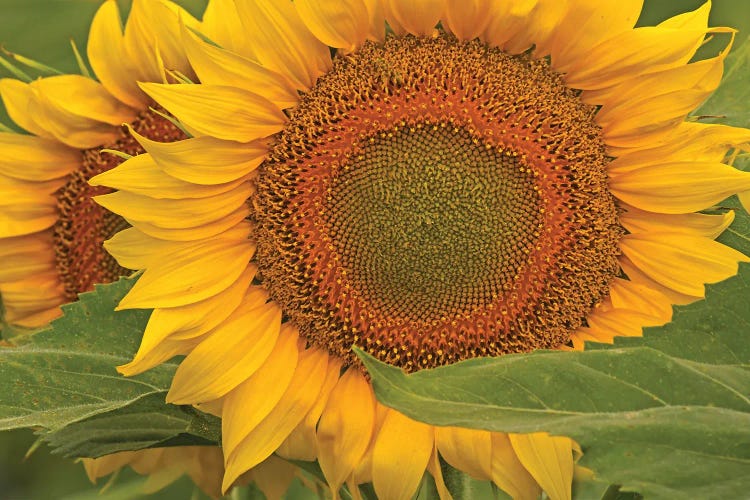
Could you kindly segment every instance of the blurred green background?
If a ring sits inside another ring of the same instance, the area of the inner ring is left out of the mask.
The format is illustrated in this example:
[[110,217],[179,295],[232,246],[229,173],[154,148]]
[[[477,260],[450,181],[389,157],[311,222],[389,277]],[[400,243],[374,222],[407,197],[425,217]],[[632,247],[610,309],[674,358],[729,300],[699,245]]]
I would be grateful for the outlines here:
[[[36,439],[31,431],[0,432],[0,500],[15,499],[56,499],[79,500],[98,499],[107,500],[141,498],[204,498],[185,477],[161,493],[147,497],[137,494],[143,480],[129,470],[122,473],[115,484],[109,487],[106,494],[98,495],[104,481],[97,488],[91,485],[80,465],[53,455],[43,446],[38,449],[25,460],[24,456]],[[69,41],[73,38],[84,57],[88,26],[102,0],[0,0],[0,43],[6,49],[34,59],[64,72],[79,72]],[[714,0],[711,21],[712,26],[732,26],[739,30],[737,46],[750,35],[750,0]],[[652,25],[676,14],[697,8],[703,0],[646,0],[639,25]],[[178,2],[199,18],[208,0],[179,0]],[[704,57],[716,54],[726,41],[719,39],[704,46],[702,53]],[[118,0],[124,17],[129,8],[131,0]],[[0,106],[0,122],[11,123]],[[0,77],[12,76],[5,69],[0,68]]]

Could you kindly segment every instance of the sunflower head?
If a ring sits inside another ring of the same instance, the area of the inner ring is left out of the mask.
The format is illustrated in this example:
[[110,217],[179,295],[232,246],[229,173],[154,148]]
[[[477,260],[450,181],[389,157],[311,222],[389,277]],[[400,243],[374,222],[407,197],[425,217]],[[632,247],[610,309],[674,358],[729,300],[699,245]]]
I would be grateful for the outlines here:
[[719,85],[726,51],[703,61],[689,63],[708,33],[731,31],[707,26],[709,4],[651,27],[633,28],[643,2],[626,0],[616,6],[576,0],[508,2],[442,0],[242,1],[210,1],[200,35],[183,28],[181,41],[199,83],[144,83],[140,88],[179,120],[192,137],[169,145],[134,135],[147,152],[91,180],[118,191],[96,200],[133,224],[105,244],[123,266],[146,270],[119,308],[154,308],[139,351],[122,372],[135,374],[178,354],[186,355],[175,375],[169,401],[197,405],[223,417],[224,487],[274,453],[291,459],[317,460],[333,490],[371,481],[382,498],[409,497],[427,468],[441,484],[439,458],[479,478],[490,479],[516,498],[531,498],[542,489],[553,498],[569,498],[575,446],[570,440],[542,435],[511,435],[423,425],[380,405],[350,351],[353,345],[411,371],[472,358],[548,348],[581,348],[585,340],[609,341],[616,335],[639,335],[643,326],[669,322],[672,305],[702,298],[704,285],[732,276],[747,256],[713,241],[733,217],[698,213],[734,193],[750,191],[750,176],[723,162],[728,151],[750,143],[748,130],[688,121],[686,116]]
[[270,293],[310,342],[330,349],[351,362],[351,345],[358,345],[386,361],[412,369],[439,365],[471,357],[556,347],[566,342],[591,309],[605,298],[610,282],[619,271],[617,242],[623,231],[618,224],[614,198],[607,188],[605,147],[591,107],[584,104],[545,63],[524,55],[512,56],[478,41],[460,42],[450,34],[430,38],[390,37],[382,44],[367,42],[355,53],[335,59],[332,67],[290,113],[290,121],[259,170],[253,202],[259,272]]
[[[187,137],[138,86],[137,81],[173,81],[172,73],[195,77],[179,44],[181,24],[197,28],[200,23],[178,6],[166,0],[136,0],[123,30],[117,2],[109,0],[98,9],[89,33],[88,56],[99,82],[88,76],[89,70],[82,66],[83,75],[64,74],[28,81],[6,78],[0,80],[0,95],[12,120],[33,136],[0,131],[0,192],[6,193],[0,212],[0,256],[14,264],[0,269],[0,286],[8,323],[28,327],[39,327],[60,314],[59,304],[76,300],[78,294],[92,289],[94,283],[107,283],[128,272],[103,251],[102,242],[128,226],[125,220],[95,204],[91,198],[112,191],[105,188],[88,186],[89,179],[121,163],[121,157],[140,154],[145,151],[122,125],[127,124],[139,133],[154,140],[169,142]],[[119,156],[101,150],[117,150],[124,154]]]

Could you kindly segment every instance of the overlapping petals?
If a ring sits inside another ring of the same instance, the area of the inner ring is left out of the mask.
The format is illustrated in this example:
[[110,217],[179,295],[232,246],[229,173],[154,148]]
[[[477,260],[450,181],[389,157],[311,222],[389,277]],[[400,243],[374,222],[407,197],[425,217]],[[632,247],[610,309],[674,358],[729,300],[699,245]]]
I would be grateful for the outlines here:
[[[69,181],[71,174],[82,168],[85,150],[99,148],[121,137],[120,125],[134,120],[152,104],[136,81],[165,82],[171,79],[169,72],[195,78],[182,45],[181,24],[197,30],[199,21],[168,0],[134,0],[124,33],[116,0],[106,0],[97,12],[91,27],[88,46],[88,59],[99,81],[79,75],[61,75],[38,79],[28,83],[11,79],[0,79],[0,95],[11,119],[33,136],[0,132],[0,290],[5,311],[4,320],[10,324],[31,328],[42,327],[61,314],[59,306],[70,299],[63,286],[55,253],[54,226],[60,221],[60,207],[55,193]],[[84,463],[92,480],[128,464],[140,473],[151,475],[146,487],[155,490],[187,472],[210,495],[219,497],[223,466],[219,449],[200,448],[174,449],[119,454]],[[144,186],[154,178],[140,176],[135,169],[136,185]],[[235,186],[216,186],[219,193],[242,183],[234,179]],[[179,179],[173,188],[188,187]]]
[[[6,321],[23,326],[38,327],[59,314],[58,306],[66,300],[56,270],[52,229],[59,217],[55,191],[66,183],[69,175],[82,165],[82,151],[109,143],[118,137],[121,124],[133,121],[139,112],[147,109],[148,96],[139,89],[136,80],[164,82],[166,68],[193,75],[181,45],[180,23],[196,28],[199,22],[183,10],[167,0],[136,0],[123,33],[116,0],[108,0],[99,9],[92,23],[88,48],[89,59],[100,81],[78,75],[62,75],[38,79],[30,83],[9,79],[0,79],[0,94],[12,120],[34,136],[0,133],[0,192],[7,193],[0,204],[0,251],[8,255],[6,262],[12,262],[16,255],[24,254],[24,266],[0,270],[0,288],[7,311]],[[36,305],[31,292],[20,293],[25,288],[39,291]]]

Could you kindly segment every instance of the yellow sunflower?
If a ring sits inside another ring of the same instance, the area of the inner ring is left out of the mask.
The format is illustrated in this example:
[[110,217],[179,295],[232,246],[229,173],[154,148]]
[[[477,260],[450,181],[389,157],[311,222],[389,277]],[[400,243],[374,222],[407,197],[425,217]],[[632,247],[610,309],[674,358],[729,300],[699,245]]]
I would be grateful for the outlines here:
[[[106,211],[92,201],[91,196],[110,191],[89,186],[88,181],[92,176],[113,167],[121,161],[117,156],[99,152],[103,147],[135,154],[144,151],[120,126],[125,123],[152,140],[169,141],[185,138],[184,133],[166,118],[151,109],[153,102],[137,85],[137,81],[166,82],[174,75],[194,76],[180,43],[180,22],[198,29],[199,22],[172,2],[157,0],[135,0],[123,33],[116,0],[108,0],[98,10],[90,31],[87,55],[99,81],[81,75],[65,75],[38,79],[29,83],[11,79],[0,79],[0,94],[11,118],[31,135],[0,132],[0,287],[7,323],[28,328],[42,327],[61,314],[60,305],[77,299],[78,293],[90,290],[95,283],[107,283],[128,272],[119,266],[101,247],[102,242],[127,225],[120,217]],[[221,463],[198,474],[194,465],[209,460],[217,449],[192,448],[180,454],[179,460],[163,460],[175,452],[156,450],[143,453],[117,454],[84,463],[92,481],[127,463],[143,473],[154,473],[153,482],[188,471],[206,491],[218,496],[216,480],[224,472]]]
[[192,27],[198,28],[199,22],[172,2],[136,0],[123,33],[116,0],[109,0],[100,7],[92,23],[88,45],[89,60],[99,80],[79,75],[64,75],[38,79],[28,83],[13,79],[0,79],[0,93],[12,121],[33,135],[0,133],[0,251],[4,265],[0,271],[0,287],[8,323],[29,327],[39,327],[60,314],[59,305],[76,299],[78,293],[91,290],[94,284],[110,282],[126,272],[101,248],[101,242],[126,226],[121,218],[102,209],[90,197],[109,190],[90,188],[88,179],[122,161],[117,156],[99,152],[103,148],[115,149],[131,154],[141,153],[143,149],[120,127],[124,122],[153,140],[168,141],[184,138],[184,133],[171,122],[151,109],[152,100],[138,88],[137,81],[165,82],[168,77],[167,69],[193,76],[180,42],[179,20]]
[[345,483],[356,497],[358,484],[372,482],[379,498],[410,498],[427,469],[445,498],[439,458],[477,478],[491,481],[515,498],[536,498],[542,490],[555,500],[569,498],[577,448],[569,438],[431,427],[380,405],[350,349],[354,344],[382,360],[412,371],[479,356],[496,356],[542,348],[581,349],[585,340],[609,341],[616,335],[640,335],[643,326],[668,323],[673,306],[702,298],[705,285],[730,277],[747,257],[714,241],[734,216],[697,213],[734,193],[750,190],[750,176],[722,162],[728,151],[750,145],[750,130],[687,121],[685,117],[719,85],[726,51],[711,59],[689,63],[707,34],[732,32],[707,26],[710,3],[652,27],[633,28],[643,1],[343,0],[335,3],[310,0],[211,0],[205,16],[212,31],[204,38],[184,28],[182,43],[200,84],[140,84],[145,92],[178,118],[193,137],[167,145],[133,133],[146,152],[93,179],[91,184],[119,190],[96,200],[132,225],[104,244],[122,266],[145,271],[118,308],[154,308],[136,358],[120,370],[132,376],[176,355],[186,355],[174,377],[168,402],[196,405],[223,418],[224,488],[273,454],[294,460],[317,460],[334,494]]

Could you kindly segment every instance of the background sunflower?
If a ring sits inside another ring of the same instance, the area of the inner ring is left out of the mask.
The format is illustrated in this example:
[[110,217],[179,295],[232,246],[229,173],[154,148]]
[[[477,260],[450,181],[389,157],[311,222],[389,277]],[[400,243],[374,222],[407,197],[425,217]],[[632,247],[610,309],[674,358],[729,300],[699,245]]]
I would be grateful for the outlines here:
[[[56,51],[64,53],[58,40],[64,39],[71,35],[68,31],[64,36],[54,37],[53,31],[39,30],[39,17],[29,17],[35,29],[22,32],[21,36],[28,36],[34,40],[30,43],[13,43],[13,38],[4,36],[5,28],[2,23],[7,23],[14,28],[30,24],[13,20],[13,17],[4,14],[15,12],[23,17],[23,1],[16,2],[5,0],[0,2],[0,10],[4,15],[0,17],[0,39],[7,41],[7,47],[32,56],[36,55],[33,49],[34,42],[41,43],[54,40],[55,49],[40,48],[36,57],[53,66],[57,66],[57,56],[51,56]],[[732,1],[722,2],[716,1],[713,9],[711,25],[732,25],[741,28],[744,20],[750,26],[750,5],[743,4],[738,6]],[[643,17],[641,21],[645,24],[651,24],[671,15],[697,7],[701,2],[695,2],[687,0],[681,2],[647,2]],[[90,17],[87,12],[93,13],[95,6],[88,2],[72,2],[64,8],[70,8],[71,19],[86,21],[81,24],[86,25]],[[55,12],[51,4],[61,5],[50,1],[50,9],[44,11],[50,13],[50,17],[53,22],[51,26],[66,30],[70,30],[68,22],[61,22],[62,17]],[[67,61],[59,66],[63,70],[67,64],[71,70],[75,67],[70,56],[60,56],[60,61]],[[182,2],[200,7],[206,2],[198,0],[193,2]],[[44,38],[28,34],[37,32],[49,33]],[[43,2],[34,2],[34,12],[37,13],[40,6]],[[79,38],[79,46],[85,46],[85,41]]]

